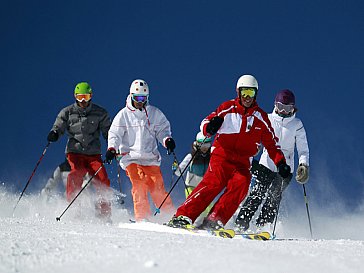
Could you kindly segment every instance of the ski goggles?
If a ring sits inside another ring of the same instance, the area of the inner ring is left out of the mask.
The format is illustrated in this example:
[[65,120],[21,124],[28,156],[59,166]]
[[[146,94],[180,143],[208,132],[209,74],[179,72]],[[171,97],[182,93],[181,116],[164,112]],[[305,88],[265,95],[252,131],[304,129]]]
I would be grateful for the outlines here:
[[255,97],[256,91],[256,89],[252,87],[239,87],[239,91],[242,97],[248,97],[248,96],[252,98]]
[[276,102],[275,105],[278,111],[281,112],[290,113],[294,111],[295,107],[294,105],[287,105],[280,102]]
[[86,101],[87,102],[91,99],[92,95],[90,94],[76,94],[75,97],[78,102]]
[[133,94],[132,96],[132,100],[138,103],[144,103],[148,101],[148,95],[143,95]]

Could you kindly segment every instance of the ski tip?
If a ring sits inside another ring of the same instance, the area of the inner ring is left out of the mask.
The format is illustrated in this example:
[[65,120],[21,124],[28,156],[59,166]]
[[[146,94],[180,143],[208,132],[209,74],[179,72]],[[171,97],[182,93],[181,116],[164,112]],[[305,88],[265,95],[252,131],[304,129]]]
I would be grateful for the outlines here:
[[259,240],[264,241],[271,240],[276,237],[274,236],[272,236],[269,232],[263,231],[265,232],[255,233],[246,233],[240,234],[242,237],[247,239],[254,240]]
[[209,232],[210,233],[215,236],[223,238],[229,238],[231,239],[235,237],[235,231],[231,229],[219,229],[217,230],[208,230]]

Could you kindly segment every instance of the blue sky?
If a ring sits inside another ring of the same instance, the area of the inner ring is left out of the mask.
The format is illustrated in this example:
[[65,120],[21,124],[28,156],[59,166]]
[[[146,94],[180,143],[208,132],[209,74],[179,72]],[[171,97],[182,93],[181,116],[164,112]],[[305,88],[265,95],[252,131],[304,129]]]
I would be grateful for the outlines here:
[[[21,191],[29,177],[46,144],[46,137],[59,111],[73,102],[73,89],[77,82],[88,81],[94,89],[94,102],[106,108],[112,117],[124,106],[130,83],[137,78],[145,79],[150,85],[150,102],[164,112],[170,121],[177,145],[176,154],[180,161],[188,151],[198,129],[200,121],[221,103],[234,97],[236,80],[243,74],[253,74],[259,82],[258,104],[269,113],[272,109],[275,92],[288,88],[295,91],[299,116],[305,124],[311,151],[311,178],[307,186],[312,202],[323,206],[337,202],[353,211],[363,205],[364,193],[363,165],[364,157],[362,103],[364,84],[364,39],[364,1],[320,1],[71,1],[31,1],[7,0],[2,2],[0,13],[1,54],[0,73],[2,132],[1,138],[0,181]],[[31,188],[36,189],[42,187],[46,179],[63,159],[66,140],[64,136],[61,141],[51,145],[32,182]],[[163,168],[167,187],[171,181],[170,165],[173,158],[164,156]],[[116,167],[108,166],[111,181],[116,180]],[[301,199],[300,187],[293,181],[291,188]],[[174,194],[177,199],[182,196],[183,187],[179,186]],[[128,191],[128,184],[124,177],[123,187]]]

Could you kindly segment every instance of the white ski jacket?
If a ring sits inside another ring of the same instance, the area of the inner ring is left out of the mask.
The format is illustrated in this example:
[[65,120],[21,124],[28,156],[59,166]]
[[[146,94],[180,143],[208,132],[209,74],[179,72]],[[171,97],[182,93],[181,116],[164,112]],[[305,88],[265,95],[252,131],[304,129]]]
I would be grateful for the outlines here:
[[[286,163],[291,167],[291,173],[293,173],[295,164],[294,155],[294,149],[296,145],[299,159],[299,164],[303,163],[309,167],[309,151],[308,144],[306,136],[306,132],[303,125],[302,121],[294,115],[290,117],[285,118],[281,117],[273,110],[273,112],[267,115],[274,130],[275,134],[279,139],[278,145],[279,144],[283,152],[286,159]],[[266,149],[264,149],[260,159],[259,163],[267,167],[271,170],[277,172],[276,166],[269,156]]]
[[130,94],[126,101],[126,105],[115,117],[110,128],[108,136],[108,148],[113,148],[122,156],[120,160],[120,166],[125,170],[127,166],[133,163],[145,166],[160,166],[161,162],[161,156],[158,150],[157,140],[165,147],[165,140],[171,137],[170,123],[162,112],[156,107],[147,104],[144,109],[140,110],[137,109],[132,106]]

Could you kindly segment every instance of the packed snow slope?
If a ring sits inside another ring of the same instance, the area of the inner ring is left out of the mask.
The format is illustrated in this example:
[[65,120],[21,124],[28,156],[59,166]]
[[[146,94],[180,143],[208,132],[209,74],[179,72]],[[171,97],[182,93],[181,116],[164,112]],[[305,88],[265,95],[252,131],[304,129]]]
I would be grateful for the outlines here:
[[[20,201],[14,213],[12,213],[19,195],[10,194],[0,186],[0,272],[133,272],[219,272],[271,272],[293,272],[297,273],[318,272],[338,272],[342,273],[363,272],[364,250],[364,237],[362,233],[362,215],[352,215],[334,219],[315,216],[313,228],[315,240],[311,240],[306,217],[301,212],[299,217],[280,223],[277,230],[277,236],[282,240],[264,241],[253,241],[238,238],[224,239],[211,236],[200,236],[173,229],[166,233],[166,227],[152,223],[129,224],[130,215],[125,208],[115,203],[113,205],[113,224],[105,224],[93,216],[93,207],[88,195],[76,201],[58,222],[54,219],[68,206],[62,197],[47,201],[38,195],[25,195]],[[168,214],[152,218],[153,222],[161,223],[170,217]],[[285,238],[295,238],[298,240],[283,240]]]

